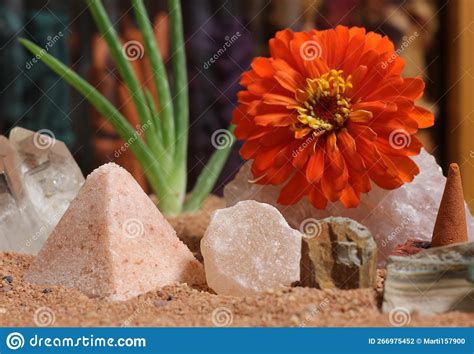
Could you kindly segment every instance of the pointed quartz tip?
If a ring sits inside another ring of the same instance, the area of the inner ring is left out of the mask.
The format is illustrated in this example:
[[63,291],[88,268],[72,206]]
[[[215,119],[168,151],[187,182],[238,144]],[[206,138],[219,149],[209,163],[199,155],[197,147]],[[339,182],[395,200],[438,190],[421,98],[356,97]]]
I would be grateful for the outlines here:
[[451,163],[448,170],[448,174],[445,187],[439,209],[433,233],[432,242],[432,246],[435,247],[464,242],[468,241],[466,218],[464,203],[464,197],[459,166],[455,163]]

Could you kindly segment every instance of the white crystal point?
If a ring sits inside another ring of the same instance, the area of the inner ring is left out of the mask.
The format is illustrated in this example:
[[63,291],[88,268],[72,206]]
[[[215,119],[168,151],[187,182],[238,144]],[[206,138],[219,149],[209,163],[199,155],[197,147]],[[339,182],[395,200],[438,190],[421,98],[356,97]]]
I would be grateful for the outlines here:
[[207,283],[216,293],[226,295],[241,296],[253,294],[282,286],[289,286],[300,279],[301,240],[303,235],[298,231],[291,228],[278,210],[270,205],[250,200],[238,202],[235,206],[218,210],[213,214],[211,221],[201,242],[201,250],[204,260]]
[[70,202],[74,199],[84,182],[84,177],[79,167],[64,142],[58,140],[45,134],[40,134],[20,127],[16,127],[11,130],[9,137],[10,142],[22,159],[22,171],[24,175],[24,187],[42,216],[47,215],[58,214],[56,223],[66,210]]
[[8,139],[1,137],[0,146],[0,251],[11,251],[32,254],[38,253],[45,241],[64,213],[84,182],[84,178],[73,157],[64,143],[40,132],[34,132],[20,127],[12,128]]
[[[251,162],[246,163],[241,169],[233,181],[227,185],[224,191],[224,196],[228,206],[235,205],[239,200],[252,199],[274,205],[279,209],[291,226],[300,229],[304,226],[306,220],[321,219],[332,216],[348,217],[366,226],[371,232],[378,245],[378,260],[379,266],[383,266],[394,247],[405,242],[409,238],[418,238],[424,240],[431,240],[433,229],[444,188],[446,179],[443,175],[440,167],[432,155],[422,149],[420,155],[412,157],[420,169],[419,175],[410,183],[405,184],[399,188],[391,191],[383,189],[373,184],[370,192],[361,196],[361,202],[358,208],[346,209],[339,203],[329,204],[326,210],[318,210],[313,207],[306,198],[291,206],[283,206],[276,203],[281,187],[252,184],[247,182],[253,178],[250,170]],[[468,231],[471,240],[474,240],[474,220],[466,206],[466,212]]]

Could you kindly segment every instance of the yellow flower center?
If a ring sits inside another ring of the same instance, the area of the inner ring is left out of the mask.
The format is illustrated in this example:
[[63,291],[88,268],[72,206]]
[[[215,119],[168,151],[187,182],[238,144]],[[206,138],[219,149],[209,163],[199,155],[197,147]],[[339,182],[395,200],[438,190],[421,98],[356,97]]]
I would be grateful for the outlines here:
[[293,124],[291,128],[294,132],[296,138],[300,139],[311,133],[315,136],[319,136],[342,127],[348,118],[351,111],[351,104],[350,99],[345,95],[348,88],[352,88],[351,75],[345,78],[342,76],[343,70],[332,70],[315,79],[307,79],[307,87],[303,90],[297,90],[295,97],[299,105],[288,107],[296,109],[298,122]]

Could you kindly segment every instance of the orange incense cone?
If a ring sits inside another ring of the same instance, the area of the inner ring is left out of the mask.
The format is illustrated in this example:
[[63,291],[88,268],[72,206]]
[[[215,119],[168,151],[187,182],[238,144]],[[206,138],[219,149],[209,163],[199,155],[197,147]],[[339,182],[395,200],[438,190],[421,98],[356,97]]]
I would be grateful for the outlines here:
[[450,165],[443,195],[438,212],[432,238],[432,247],[436,247],[446,245],[463,242],[467,242],[468,238],[464,200],[461,177],[458,164],[452,163]]

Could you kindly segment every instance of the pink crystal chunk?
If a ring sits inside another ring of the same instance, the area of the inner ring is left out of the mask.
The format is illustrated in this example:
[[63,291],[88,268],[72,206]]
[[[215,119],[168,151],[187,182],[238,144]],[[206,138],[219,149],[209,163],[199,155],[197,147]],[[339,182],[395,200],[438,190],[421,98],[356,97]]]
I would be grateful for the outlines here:
[[245,296],[289,285],[300,280],[300,266],[302,234],[298,231],[291,228],[280,213],[274,206],[250,200],[239,202],[235,206],[215,211],[201,243],[201,250],[204,260],[207,282],[209,286],[217,293],[222,295]]
[[28,271],[26,278],[30,282],[43,285],[60,285],[77,288],[89,296],[107,298],[111,300],[125,300],[163,286],[177,283],[200,284],[205,283],[204,268],[194,257],[190,251],[178,238],[174,230],[134,179],[127,171],[115,164],[110,163],[100,167],[91,173],[83,186],[48,239]]

